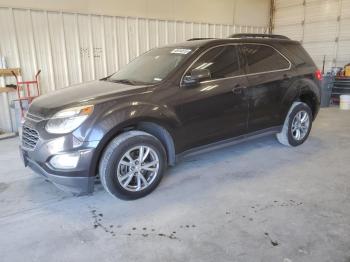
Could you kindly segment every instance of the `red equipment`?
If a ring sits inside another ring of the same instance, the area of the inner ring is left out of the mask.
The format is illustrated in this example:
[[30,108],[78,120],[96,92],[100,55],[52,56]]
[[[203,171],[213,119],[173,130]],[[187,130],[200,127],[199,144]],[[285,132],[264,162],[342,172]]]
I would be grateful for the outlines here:
[[12,71],[12,73],[16,79],[17,90],[17,94],[20,107],[21,111],[21,114],[22,118],[24,117],[25,109],[23,105],[22,101],[28,101],[28,105],[32,102],[34,98],[38,97],[40,94],[39,79],[39,75],[42,71],[40,69],[35,76],[35,80],[29,81],[20,81],[14,71]]

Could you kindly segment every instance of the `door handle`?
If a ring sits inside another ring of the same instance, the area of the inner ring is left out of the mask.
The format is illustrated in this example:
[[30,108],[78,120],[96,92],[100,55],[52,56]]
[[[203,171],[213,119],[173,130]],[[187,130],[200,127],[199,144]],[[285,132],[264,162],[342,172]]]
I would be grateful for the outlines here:
[[235,86],[232,90],[233,94],[235,95],[239,95],[243,93],[244,87],[238,84],[238,85]]
[[291,79],[291,76],[287,74],[283,74],[283,78],[284,80],[288,80]]

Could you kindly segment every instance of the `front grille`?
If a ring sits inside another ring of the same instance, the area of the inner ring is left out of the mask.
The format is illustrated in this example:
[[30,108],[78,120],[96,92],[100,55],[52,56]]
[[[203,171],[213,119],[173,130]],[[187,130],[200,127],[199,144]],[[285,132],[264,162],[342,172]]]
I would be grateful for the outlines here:
[[39,135],[37,131],[33,129],[26,126],[23,126],[22,133],[22,146],[28,149],[34,149],[39,139]]
[[25,117],[27,119],[35,122],[39,122],[43,120],[44,120],[44,118],[40,116],[32,114],[32,113],[27,112],[27,113]]

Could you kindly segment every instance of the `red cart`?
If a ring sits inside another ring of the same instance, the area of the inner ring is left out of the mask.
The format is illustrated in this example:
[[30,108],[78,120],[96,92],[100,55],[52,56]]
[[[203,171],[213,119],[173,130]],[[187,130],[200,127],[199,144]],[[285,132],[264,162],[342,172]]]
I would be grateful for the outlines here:
[[42,71],[40,69],[35,76],[35,80],[29,81],[19,81],[18,77],[14,71],[12,71],[12,73],[16,79],[17,90],[17,94],[20,107],[21,111],[21,115],[23,119],[25,113],[25,109],[23,105],[23,101],[27,101],[29,105],[33,100],[34,99],[40,95],[39,75]]

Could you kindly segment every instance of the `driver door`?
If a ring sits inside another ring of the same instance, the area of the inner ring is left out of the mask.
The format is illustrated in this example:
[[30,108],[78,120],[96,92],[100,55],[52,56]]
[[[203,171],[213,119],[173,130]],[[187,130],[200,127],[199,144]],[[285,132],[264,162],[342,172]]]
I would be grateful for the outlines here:
[[182,130],[185,143],[188,148],[207,144],[232,137],[238,136],[247,132],[248,107],[248,101],[245,94],[245,90],[247,85],[247,80],[241,68],[236,45],[224,45],[212,48],[204,52],[193,64],[186,72],[184,78],[191,75],[192,70],[207,69],[210,73],[210,77],[201,81],[194,85],[182,85],[180,93],[182,98],[178,106],[178,110],[183,126]]

